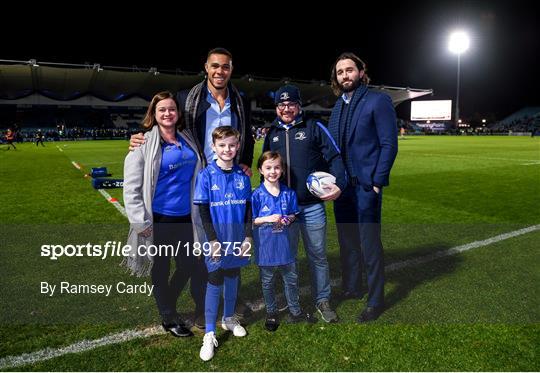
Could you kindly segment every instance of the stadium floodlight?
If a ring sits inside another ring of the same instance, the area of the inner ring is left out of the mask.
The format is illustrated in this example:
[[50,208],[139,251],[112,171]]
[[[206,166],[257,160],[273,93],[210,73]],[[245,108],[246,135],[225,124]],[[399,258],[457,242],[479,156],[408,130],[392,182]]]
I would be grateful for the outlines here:
[[449,41],[448,48],[451,52],[459,55],[465,52],[469,47],[470,43],[468,35],[462,31],[456,31],[450,35]]
[[456,31],[451,34],[449,39],[448,48],[450,52],[457,54],[457,85],[456,92],[455,115],[455,127],[458,128],[459,108],[460,74],[460,58],[461,54],[465,52],[469,48],[469,44],[470,44],[468,35],[462,31]]

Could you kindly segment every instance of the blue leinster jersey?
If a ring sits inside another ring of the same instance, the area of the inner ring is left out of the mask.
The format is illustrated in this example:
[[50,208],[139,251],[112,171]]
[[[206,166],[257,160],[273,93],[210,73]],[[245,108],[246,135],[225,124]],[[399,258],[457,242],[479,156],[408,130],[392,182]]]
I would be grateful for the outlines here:
[[181,216],[191,214],[191,204],[190,200],[191,188],[191,181],[197,161],[197,157],[195,153],[181,136],[177,134],[176,137],[179,145],[166,143],[162,143],[161,150],[161,165],[152,204],[152,210],[157,213],[172,216]]
[[[254,237],[256,248],[256,263],[260,266],[275,266],[288,264],[295,261],[290,245],[288,234],[288,226],[281,229],[275,229],[274,224],[267,223],[255,227],[254,232]],[[285,215],[297,214],[299,212],[296,193],[285,185],[280,183],[280,192],[278,196],[274,196],[268,192],[263,183],[259,187],[253,191],[252,202],[253,219],[272,215],[276,214]]]
[[240,245],[245,238],[245,225],[246,203],[251,197],[251,187],[249,177],[245,175],[239,166],[235,165],[232,172],[224,172],[214,161],[198,174],[193,202],[195,204],[209,204],[212,221],[219,241],[222,245],[221,260],[216,263],[211,261],[209,256],[205,256],[209,273],[220,267],[225,269],[243,266],[249,264],[249,258],[239,256]]

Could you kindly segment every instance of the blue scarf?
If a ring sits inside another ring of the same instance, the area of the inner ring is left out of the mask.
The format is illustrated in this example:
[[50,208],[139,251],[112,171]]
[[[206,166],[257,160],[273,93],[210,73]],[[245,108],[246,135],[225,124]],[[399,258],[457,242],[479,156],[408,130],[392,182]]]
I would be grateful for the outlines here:
[[[342,108],[345,103],[341,96],[337,101],[332,111],[329,121],[328,128],[330,133],[333,138],[337,140],[340,148],[347,144],[341,144],[341,139],[343,138],[340,134],[339,125],[341,118]],[[358,104],[361,100],[367,94],[368,90],[367,85],[361,84],[355,91],[353,95],[349,104],[348,117],[345,122],[347,124],[346,129],[347,133],[345,138],[350,139],[350,123],[352,116],[353,116]]]

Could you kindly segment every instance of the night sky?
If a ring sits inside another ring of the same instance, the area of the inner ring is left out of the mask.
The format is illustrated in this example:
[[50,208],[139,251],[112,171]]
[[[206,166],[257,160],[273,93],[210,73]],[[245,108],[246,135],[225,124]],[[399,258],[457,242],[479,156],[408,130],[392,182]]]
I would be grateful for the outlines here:
[[[48,32],[21,43],[16,36],[5,41],[0,58],[27,60],[33,57],[40,61],[80,63],[88,62],[108,65],[147,68],[153,66],[163,70],[179,68],[185,71],[201,71],[208,49],[219,45],[233,52],[234,76],[238,77],[247,74],[263,77],[328,80],[331,66],[337,55],[344,51],[353,51],[366,62],[372,84],[434,89],[435,95],[426,99],[455,99],[456,91],[457,57],[447,50],[448,34],[458,28],[467,31],[471,39],[471,47],[461,56],[460,112],[465,119],[477,116],[500,119],[525,106],[540,106],[540,81],[537,67],[540,63],[540,17],[534,6],[516,1],[502,2],[460,1],[444,2],[421,2],[410,5],[391,5],[387,2],[369,10],[354,8],[348,3],[338,3],[340,9],[332,9],[330,2],[317,14],[306,13],[302,16],[286,3],[268,3],[268,13],[261,11],[236,22],[212,21],[227,33],[221,34],[209,26],[187,26],[183,20],[172,23],[173,29],[146,31],[133,29],[127,37],[124,33],[111,33],[109,29],[89,33],[79,33],[77,43],[68,43],[65,30],[59,31],[51,27]],[[410,104],[405,103],[398,106],[398,116],[408,119]],[[191,30],[189,36],[185,35],[185,29]]]

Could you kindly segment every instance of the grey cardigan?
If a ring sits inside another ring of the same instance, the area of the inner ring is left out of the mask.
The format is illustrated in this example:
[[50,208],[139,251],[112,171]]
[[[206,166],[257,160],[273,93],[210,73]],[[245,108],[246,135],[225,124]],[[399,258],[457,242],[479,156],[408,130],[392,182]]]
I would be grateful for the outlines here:
[[[156,124],[151,130],[145,133],[145,143],[141,146],[127,154],[124,164],[124,178],[123,195],[125,208],[130,225],[127,242],[130,248],[130,253],[123,260],[121,265],[125,265],[133,275],[140,276],[149,276],[154,258],[148,255],[142,256],[138,249],[141,244],[147,246],[153,244],[153,235],[146,238],[139,234],[153,224],[152,203],[161,164],[161,139],[159,128]],[[187,131],[180,131],[179,134],[197,154],[197,162],[192,179],[190,201],[192,201],[197,176],[202,166],[202,160],[196,149],[196,143],[192,135]],[[191,213],[195,242],[200,242],[202,230],[202,223],[195,205],[191,204]]]

